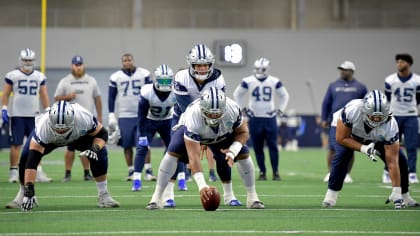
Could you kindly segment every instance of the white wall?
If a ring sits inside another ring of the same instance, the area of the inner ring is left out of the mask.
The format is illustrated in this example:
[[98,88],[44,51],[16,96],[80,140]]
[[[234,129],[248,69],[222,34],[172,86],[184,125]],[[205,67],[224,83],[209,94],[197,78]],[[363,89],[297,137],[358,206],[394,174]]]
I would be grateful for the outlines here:
[[[186,66],[185,58],[189,49],[196,43],[204,43],[212,47],[215,39],[241,39],[247,41],[248,49],[248,62],[246,67],[240,68],[221,68],[228,85],[228,95],[230,96],[241,78],[252,72],[252,64],[257,57],[264,56],[270,59],[272,64],[271,73],[281,79],[291,95],[289,106],[297,109],[298,113],[312,113],[319,112],[323,96],[329,83],[338,77],[337,65],[346,60],[352,60],[356,65],[356,72],[355,77],[366,83],[369,89],[375,88],[382,89],[384,78],[389,74],[395,72],[394,54],[404,52],[412,53],[414,60],[414,72],[420,58],[420,30],[409,30],[305,31],[233,30],[158,30],[96,29],[48,29],[47,38],[46,64],[47,68],[70,68],[70,60],[73,55],[78,54],[84,56],[86,68],[120,68],[120,56],[127,51],[133,54],[138,65],[153,70],[158,64],[166,63],[175,69]],[[39,55],[40,49],[40,29],[0,28],[0,35],[3,42],[0,46],[0,74],[4,74],[16,66],[18,53],[21,48],[32,47]],[[316,108],[312,106],[310,93],[307,84],[307,80],[311,83],[314,91]],[[102,85],[105,89],[108,83],[104,81]],[[49,87],[50,93],[56,89]],[[102,90],[105,95],[107,90]],[[48,78],[54,80],[60,78]],[[107,111],[105,103],[104,111]]]

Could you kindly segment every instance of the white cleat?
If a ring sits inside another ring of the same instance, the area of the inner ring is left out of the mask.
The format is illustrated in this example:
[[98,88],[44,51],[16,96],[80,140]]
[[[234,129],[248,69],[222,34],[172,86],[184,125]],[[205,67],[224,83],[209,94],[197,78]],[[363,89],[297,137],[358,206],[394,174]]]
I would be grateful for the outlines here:
[[150,174],[146,174],[145,180],[148,181],[156,181],[157,178],[154,176]]
[[325,177],[323,178],[323,182],[328,182],[329,181],[330,173],[327,173]]
[[98,198],[98,207],[101,208],[118,208],[120,205],[120,203],[113,199],[109,194],[109,192],[104,192],[106,193],[101,193]]
[[265,204],[264,206],[263,202],[257,200],[257,201],[250,202],[248,203],[247,201],[247,208],[250,209],[263,209],[265,208]]
[[416,173],[409,173],[409,183],[412,184],[419,184],[419,179],[417,177]]
[[405,204],[409,207],[419,207],[420,205],[416,200],[415,200],[407,193],[408,194],[403,194],[403,200]]
[[346,174],[344,181],[344,183],[353,183],[353,180],[351,176],[349,175],[351,174]]
[[332,208],[334,207],[336,203],[334,201],[328,200],[324,200],[322,203],[322,208]]
[[391,184],[391,179],[389,175],[389,172],[384,170],[382,177],[382,183],[385,184]]
[[36,182],[44,183],[48,183],[53,181],[52,178],[48,177],[45,173],[46,172],[41,171],[37,171]]
[[14,199],[16,200],[14,200],[10,202],[5,205],[5,208],[10,209],[20,209],[22,204],[22,200],[19,200],[21,201]]
[[19,181],[19,174],[17,169],[11,169],[9,172],[9,180],[8,178],[9,183],[18,183]]

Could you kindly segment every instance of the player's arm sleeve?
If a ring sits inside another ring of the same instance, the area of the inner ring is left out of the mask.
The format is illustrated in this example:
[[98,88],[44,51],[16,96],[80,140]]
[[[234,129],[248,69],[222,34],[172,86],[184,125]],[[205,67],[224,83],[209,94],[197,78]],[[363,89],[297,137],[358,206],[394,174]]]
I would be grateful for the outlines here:
[[290,97],[288,92],[286,88],[284,87],[280,81],[276,83],[276,90],[279,100],[279,108],[281,112],[285,112],[285,110],[288,104],[289,100]]
[[150,76],[150,73],[149,75],[145,77],[145,84],[149,84],[153,83],[153,81]]
[[391,96],[392,92],[391,89],[391,85],[389,83],[385,82],[385,89],[384,91],[388,101],[391,101]]
[[115,102],[118,91],[117,92],[116,82],[112,81],[110,81],[108,92],[108,111],[110,112],[114,112],[115,110]]
[[238,85],[234,91],[233,95],[234,99],[238,104],[241,108],[243,108],[247,106],[246,102],[244,98],[245,98],[246,94],[248,91],[248,85],[246,82],[242,81],[241,84]]
[[146,124],[147,114],[150,106],[148,100],[141,96],[138,105],[138,131],[140,135],[141,136],[145,136]]
[[331,91],[331,87],[329,86],[323,100],[322,104],[321,117],[321,121],[327,121],[330,113],[331,113],[332,97]]

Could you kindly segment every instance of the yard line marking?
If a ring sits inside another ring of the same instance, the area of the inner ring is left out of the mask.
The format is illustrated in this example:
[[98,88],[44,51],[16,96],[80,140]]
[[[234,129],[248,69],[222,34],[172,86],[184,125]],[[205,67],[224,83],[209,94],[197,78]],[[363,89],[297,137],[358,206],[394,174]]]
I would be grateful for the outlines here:
[[[351,212],[398,212],[402,211],[409,212],[420,212],[420,209],[414,209],[414,208],[402,210],[388,209],[358,209],[354,208],[350,209],[313,208],[307,209],[301,209],[297,208],[293,209],[285,208],[273,208],[271,209],[267,208],[263,210],[245,209],[246,208],[237,209],[228,207],[226,208],[220,208],[216,210],[220,212],[227,211],[251,211],[255,212],[276,211],[282,211],[280,212],[289,211],[328,211]],[[141,203],[138,208],[124,209],[98,209],[76,210],[45,210],[47,211],[37,210],[31,211],[30,214],[36,214],[73,213],[104,213],[117,212],[140,211],[146,211],[145,206],[147,205],[142,206]],[[170,212],[177,211],[204,211],[200,208],[179,208],[167,209],[163,208],[158,211],[166,211]],[[29,213],[18,210],[15,211],[5,212],[0,212],[0,215],[25,214]]]
[[120,235],[143,234],[194,234],[194,235],[202,233],[229,234],[303,234],[307,233],[330,234],[362,234],[366,235],[370,234],[405,235],[419,235],[420,231],[362,231],[353,230],[349,231],[343,230],[272,230],[263,231],[251,230],[186,230],[175,230],[165,231],[146,230],[142,231],[124,231],[102,232],[98,231],[94,232],[61,232],[51,233],[41,232],[19,233],[0,233],[0,236],[39,236],[58,235],[62,236],[71,235]]

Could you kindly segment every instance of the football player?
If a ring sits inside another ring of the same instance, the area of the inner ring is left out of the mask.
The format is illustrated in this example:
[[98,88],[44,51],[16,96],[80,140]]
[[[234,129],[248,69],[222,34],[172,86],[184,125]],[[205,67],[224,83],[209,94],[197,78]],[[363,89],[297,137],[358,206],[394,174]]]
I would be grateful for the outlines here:
[[[397,66],[398,72],[390,75],[385,79],[385,93],[390,103],[390,109],[397,121],[400,133],[400,140],[404,134],[404,144],[407,153],[409,173],[409,183],[418,184],[419,182],[416,172],[418,138],[418,131],[419,127],[417,118],[418,114],[417,104],[420,104],[420,76],[411,72],[410,68],[413,63],[413,59],[411,55],[407,54],[397,54],[395,58]],[[384,171],[385,181],[388,174],[386,170]]]
[[[117,144],[123,147],[125,160],[128,167],[128,175],[126,180],[131,182],[134,171],[133,162],[133,147],[136,147],[137,139],[138,138],[137,133],[137,109],[139,98],[141,91],[141,87],[152,82],[150,78],[150,72],[146,69],[134,66],[134,59],[132,54],[127,53],[122,56],[122,68],[110,76],[108,96],[108,104],[109,116],[108,125],[110,130],[112,131],[116,130],[118,125],[121,136],[120,142]],[[147,165],[146,172],[152,177],[151,166]],[[117,103],[118,111],[115,112],[115,106]],[[146,162],[150,163],[150,153],[148,159]]]
[[[269,149],[270,160],[272,169],[272,180],[280,180],[280,176],[278,171],[279,159],[279,153],[277,143],[277,128],[276,116],[280,113],[284,113],[289,100],[289,95],[286,89],[278,78],[268,74],[270,67],[270,61],[265,58],[259,58],[254,63],[254,74],[250,76],[243,78],[241,83],[237,87],[234,92],[234,99],[246,113],[249,118],[248,122],[249,126],[250,134],[257,162],[260,172],[258,180],[266,180],[266,171],[264,149],[264,141],[266,142]],[[277,97],[279,103],[277,109],[275,106],[275,99]],[[249,100],[245,97],[249,95]]]
[[105,208],[119,207],[119,203],[112,198],[108,192],[107,183],[108,155],[105,145],[108,137],[108,133],[101,123],[97,121],[96,117],[80,105],[76,103],[71,103],[62,100],[53,104],[49,112],[46,112],[36,117],[36,124],[34,129],[25,144],[20,158],[19,169],[20,188],[15,199],[6,205],[6,208],[20,208],[24,211],[30,211],[34,206],[38,204],[35,194],[35,187],[36,167],[43,157],[57,148],[62,146],[73,145],[77,150],[81,151],[80,155],[89,158],[91,170],[95,179],[98,192],[98,207]]
[[[20,151],[25,137],[29,136],[35,125],[35,115],[40,112],[39,107],[40,101],[44,110],[48,109],[50,105],[47,89],[47,80],[45,75],[41,72],[34,69],[36,58],[35,52],[31,48],[27,48],[20,51],[19,58],[19,68],[6,73],[1,104],[2,104],[2,118],[0,122],[0,128],[5,124],[9,124],[10,152],[10,161],[9,182],[14,183],[18,182],[18,164]],[[38,182],[51,182],[52,180],[42,170],[40,165],[37,179]]]
[[388,198],[386,203],[393,201],[395,209],[403,208],[406,204],[409,206],[420,206],[409,194],[408,189],[408,171],[407,162],[402,151],[400,151],[398,126],[396,120],[391,115],[389,102],[384,94],[378,90],[374,90],[367,93],[364,99],[355,99],[346,104],[345,107],[334,113],[331,125],[331,129],[336,132],[335,138],[332,139],[336,152],[336,156],[332,164],[331,174],[328,183],[328,189],[322,203],[322,207],[335,207],[339,192],[342,189],[348,166],[355,150],[366,154],[371,160],[376,161],[378,157],[388,166],[392,184],[392,192]]
[[171,132],[171,122],[173,111],[173,107],[176,101],[175,95],[172,91],[173,80],[174,74],[171,68],[164,64],[157,66],[154,72],[154,80],[153,84],[147,84],[142,87],[141,94],[138,106],[138,126],[139,135],[134,163],[134,170],[132,186],[132,191],[137,191],[141,190],[141,174],[145,163],[146,155],[150,147],[150,144],[155,134],[158,133],[162,139],[166,147],[169,145]]
[[[236,163],[247,192],[247,208],[256,209],[263,209],[264,205],[259,199],[255,187],[254,167],[252,161],[249,157],[249,150],[245,143],[249,136],[246,122],[243,122],[242,114],[239,107],[233,100],[226,98],[223,90],[212,87],[202,93],[201,97],[193,102],[183,114],[177,126],[174,127],[175,130],[167,151],[159,166],[159,172],[155,191],[146,209],[152,210],[160,208],[163,191],[171,176],[176,170],[178,160],[185,162],[189,162],[195,182],[197,183],[201,198],[208,199],[207,192],[209,187],[206,182],[203,173],[201,163],[201,145],[205,145],[212,151],[216,164],[218,174],[223,183],[231,183],[231,167]],[[224,201],[228,206],[231,199],[224,186]]]

